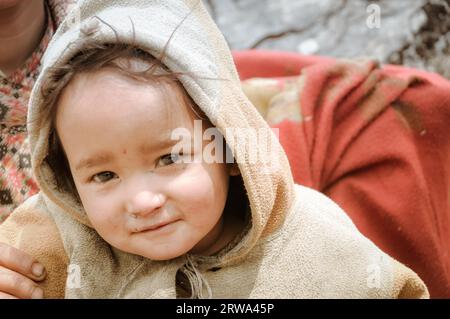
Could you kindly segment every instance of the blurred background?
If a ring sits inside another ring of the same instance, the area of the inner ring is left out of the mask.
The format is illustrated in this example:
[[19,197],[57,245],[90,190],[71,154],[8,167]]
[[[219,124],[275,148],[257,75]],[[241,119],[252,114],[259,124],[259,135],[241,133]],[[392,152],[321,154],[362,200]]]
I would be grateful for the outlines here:
[[261,49],[284,50],[307,54],[347,58],[362,57],[372,57],[383,63],[400,64],[436,72],[450,79],[450,0],[286,0],[202,0],[223,33],[232,49]]

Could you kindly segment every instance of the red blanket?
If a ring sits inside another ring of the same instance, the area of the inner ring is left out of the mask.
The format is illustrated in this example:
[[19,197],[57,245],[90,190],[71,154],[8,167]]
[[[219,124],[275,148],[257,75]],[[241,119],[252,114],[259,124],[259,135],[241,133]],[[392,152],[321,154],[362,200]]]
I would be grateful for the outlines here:
[[428,287],[433,298],[450,297],[450,82],[438,75],[408,68],[388,65],[380,67],[373,61],[342,61],[329,58],[303,56],[292,53],[257,51],[234,52],[235,61],[242,80],[258,77],[274,79],[267,81],[244,81],[245,87],[271,126],[279,128],[281,142],[285,149],[291,165],[295,181],[325,193],[341,206],[350,216],[360,231],[386,252],[418,273]]

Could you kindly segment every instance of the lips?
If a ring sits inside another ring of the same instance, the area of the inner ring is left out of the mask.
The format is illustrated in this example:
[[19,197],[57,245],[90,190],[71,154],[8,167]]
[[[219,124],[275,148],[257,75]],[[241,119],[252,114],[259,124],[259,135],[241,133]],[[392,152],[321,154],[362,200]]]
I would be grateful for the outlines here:
[[149,231],[154,231],[162,228],[168,225],[178,221],[179,220],[174,220],[170,221],[166,221],[150,225],[151,226],[148,226],[137,228],[135,232],[137,233]]

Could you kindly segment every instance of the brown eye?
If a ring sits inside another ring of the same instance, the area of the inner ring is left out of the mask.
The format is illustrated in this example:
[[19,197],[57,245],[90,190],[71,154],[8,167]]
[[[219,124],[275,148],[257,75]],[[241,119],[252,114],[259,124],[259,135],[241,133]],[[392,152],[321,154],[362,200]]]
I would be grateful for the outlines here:
[[174,164],[179,162],[181,158],[182,154],[166,154],[160,158],[158,162],[158,166],[166,166]]
[[104,172],[103,172],[96,174],[92,177],[92,181],[96,182],[97,183],[105,183],[115,178],[117,178],[117,176],[115,173],[108,171]]

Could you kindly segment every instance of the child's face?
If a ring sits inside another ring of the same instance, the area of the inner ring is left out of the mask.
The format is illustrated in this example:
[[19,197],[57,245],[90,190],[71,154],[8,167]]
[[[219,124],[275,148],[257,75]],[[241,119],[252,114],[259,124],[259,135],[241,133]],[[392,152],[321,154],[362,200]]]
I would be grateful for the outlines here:
[[156,260],[164,260],[177,257],[185,253],[208,254],[216,250],[215,244],[222,236],[222,214],[227,197],[229,176],[228,166],[224,163],[172,163],[174,158],[170,156],[172,147],[178,142],[170,140],[172,131],[177,128],[186,128],[194,135],[194,113],[175,90],[167,97],[170,87],[166,91],[153,85],[132,80],[112,69],[104,69],[91,73],[77,75],[63,91],[59,100],[56,119],[56,128],[68,160],[73,178],[83,205],[89,219],[96,230],[107,242],[121,250]]

